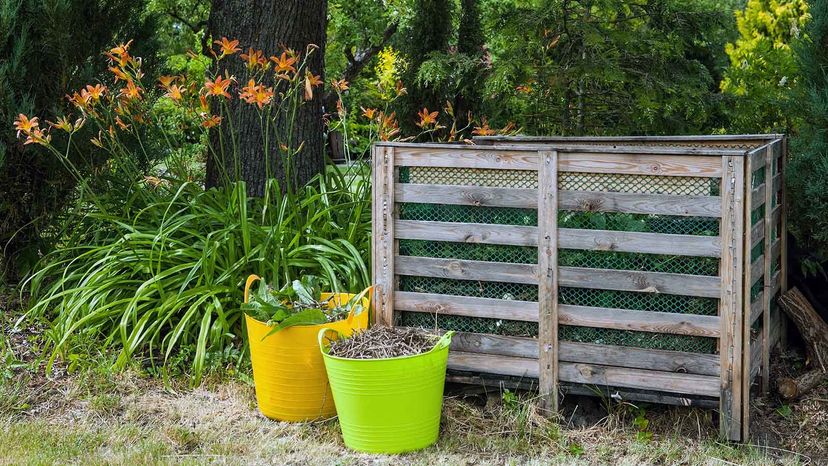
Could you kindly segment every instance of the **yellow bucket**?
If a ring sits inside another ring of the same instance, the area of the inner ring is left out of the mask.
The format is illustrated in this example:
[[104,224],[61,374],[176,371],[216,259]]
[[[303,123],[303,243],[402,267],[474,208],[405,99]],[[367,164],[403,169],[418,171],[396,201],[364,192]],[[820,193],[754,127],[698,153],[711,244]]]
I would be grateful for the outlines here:
[[[363,311],[358,315],[351,314],[345,319],[330,323],[289,327],[266,337],[272,327],[245,314],[257,403],[262,414],[271,419],[291,422],[333,417],[336,411],[322,356],[319,350],[317,338],[321,328],[332,328],[345,335],[350,335],[354,330],[367,328],[369,320],[370,291],[362,301]],[[348,302],[355,295],[348,293],[322,293],[322,299],[332,298],[330,307]],[[246,281],[244,298],[247,303],[251,285],[260,278],[252,274]]]

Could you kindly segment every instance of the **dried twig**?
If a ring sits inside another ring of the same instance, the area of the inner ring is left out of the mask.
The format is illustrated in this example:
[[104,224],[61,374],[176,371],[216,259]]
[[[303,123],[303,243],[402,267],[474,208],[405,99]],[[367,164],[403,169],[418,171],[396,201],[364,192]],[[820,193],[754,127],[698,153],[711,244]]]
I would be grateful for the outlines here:
[[377,326],[356,333],[350,338],[332,341],[329,354],[334,356],[355,359],[375,359],[417,355],[431,350],[439,337],[432,334],[426,333],[421,330],[408,328],[393,328]]

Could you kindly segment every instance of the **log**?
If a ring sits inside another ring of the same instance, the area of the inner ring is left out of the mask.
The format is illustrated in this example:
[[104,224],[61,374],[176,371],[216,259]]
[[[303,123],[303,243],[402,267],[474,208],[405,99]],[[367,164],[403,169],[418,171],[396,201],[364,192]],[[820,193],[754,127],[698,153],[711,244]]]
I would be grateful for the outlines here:
[[793,287],[787,292],[780,296],[779,301],[781,307],[794,323],[798,329],[806,345],[807,363],[812,369],[795,379],[789,378],[782,378],[777,383],[778,391],[783,398],[790,399],[796,398],[819,386],[823,381],[828,380],[828,323],[821,319],[811,304],[797,288]]

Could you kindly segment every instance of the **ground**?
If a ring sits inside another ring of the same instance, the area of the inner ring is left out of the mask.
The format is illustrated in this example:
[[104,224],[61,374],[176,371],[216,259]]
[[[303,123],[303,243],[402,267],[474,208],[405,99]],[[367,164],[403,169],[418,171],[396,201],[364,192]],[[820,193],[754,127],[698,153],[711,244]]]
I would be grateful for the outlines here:
[[[783,405],[770,398],[757,400],[754,410],[756,436],[762,446],[729,444],[717,441],[712,412],[698,409],[615,404],[596,398],[567,398],[561,419],[550,421],[539,415],[529,393],[476,389],[463,386],[448,387],[439,442],[429,449],[399,456],[370,455],[351,452],[344,447],[335,419],[305,424],[292,424],[270,421],[257,412],[252,384],[247,376],[218,370],[199,387],[191,388],[184,377],[158,378],[136,368],[116,372],[109,367],[107,354],[77,356],[70,361],[58,361],[47,376],[41,354],[43,327],[36,324],[16,326],[14,304],[6,303],[0,319],[0,464],[44,464],[67,463],[100,464],[343,464],[442,464],[459,465],[502,464],[828,464],[828,386],[793,404]],[[783,367],[796,366],[789,360],[781,359]]]

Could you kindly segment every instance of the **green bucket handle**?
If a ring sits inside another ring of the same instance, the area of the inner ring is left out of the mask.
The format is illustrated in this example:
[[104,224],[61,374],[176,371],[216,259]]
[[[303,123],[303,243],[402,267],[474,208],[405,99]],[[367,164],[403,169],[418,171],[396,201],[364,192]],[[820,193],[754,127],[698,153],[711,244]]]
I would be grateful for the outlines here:
[[[328,342],[341,338],[341,333],[333,328],[323,327],[318,334],[318,342],[320,347],[320,351],[324,354],[327,354],[326,349],[325,339],[328,338]],[[431,350],[423,354],[427,354],[447,347],[450,345],[453,335],[457,332],[453,331],[446,331],[440,338]],[[336,336],[334,338],[325,337],[329,332]]]

